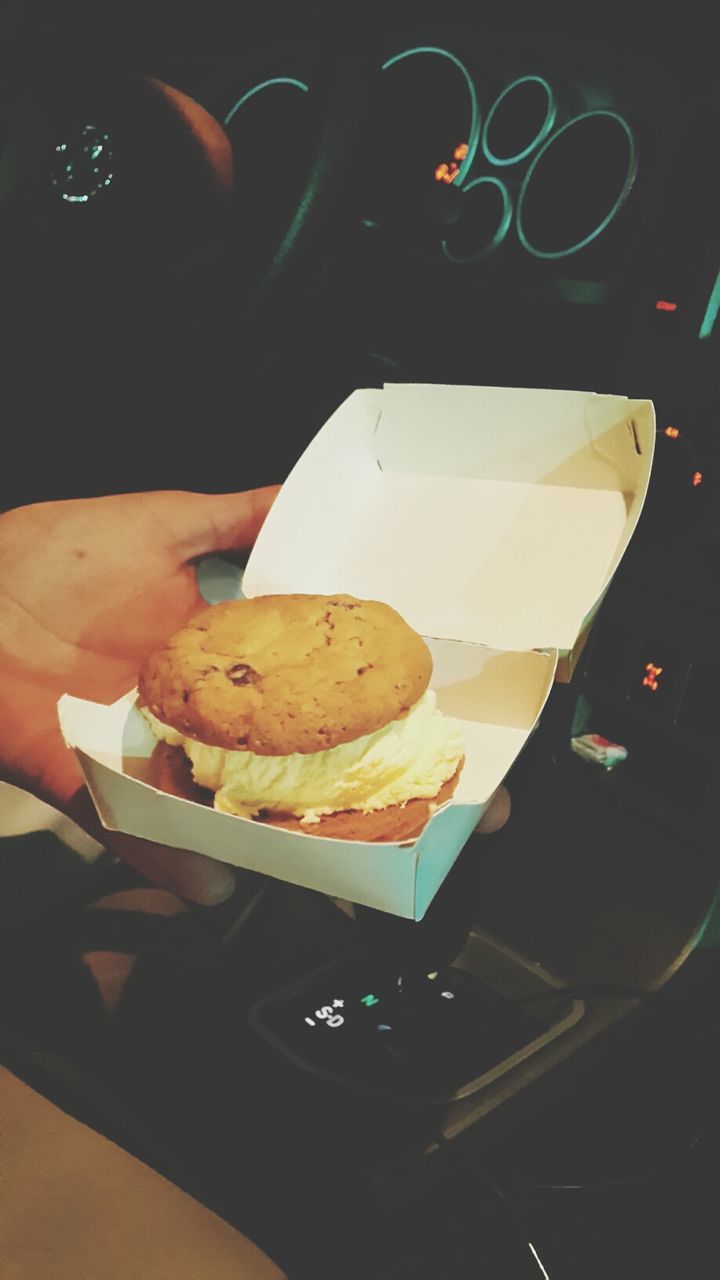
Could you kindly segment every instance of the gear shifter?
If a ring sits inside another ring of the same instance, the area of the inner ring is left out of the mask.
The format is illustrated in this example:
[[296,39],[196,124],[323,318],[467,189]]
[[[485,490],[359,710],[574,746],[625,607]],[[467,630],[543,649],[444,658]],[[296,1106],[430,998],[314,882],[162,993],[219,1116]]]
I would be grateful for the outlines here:
[[462,854],[422,920],[417,923],[364,907],[354,908],[361,944],[297,983],[263,999],[251,1011],[251,1022],[256,1031],[299,1066],[334,1083],[423,1105],[452,1100],[474,1091],[492,1070],[536,1040],[545,1030],[536,1017],[451,962],[462,952],[472,925],[472,898],[462,871]]
[[408,993],[430,972],[438,972],[446,968],[463,950],[473,923],[473,906],[471,894],[467,893],[461,866],[456,864],[430,905],[423,919],[417,922],[359,905],[354,906],[357,927],[373,947],[380,963],[385,963]]

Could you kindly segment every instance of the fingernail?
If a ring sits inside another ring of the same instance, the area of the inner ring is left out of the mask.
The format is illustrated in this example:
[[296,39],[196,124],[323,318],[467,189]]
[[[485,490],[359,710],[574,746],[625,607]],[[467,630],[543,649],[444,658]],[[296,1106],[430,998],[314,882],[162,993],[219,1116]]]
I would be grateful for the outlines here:
[[235,893],[236,883],[233,873],[228,868],[218,867],[205,873],[197,887],[196,900],[202,906],[215,906],[227,901]]

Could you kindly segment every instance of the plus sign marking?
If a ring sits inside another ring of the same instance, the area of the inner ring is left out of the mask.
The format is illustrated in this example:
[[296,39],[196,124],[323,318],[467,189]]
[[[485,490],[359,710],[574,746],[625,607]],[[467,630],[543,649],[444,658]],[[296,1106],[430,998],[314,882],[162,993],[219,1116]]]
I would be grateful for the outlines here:
[[[336,1009],[345,1007],[343,999],[334,999],[332,1005],[328,1004],[321,1007],[315,1011],[315,1019],[332,1029],[336,1029],[344,1024],[344,1017],[340,1014],[335,1012]],[[316,1022],[311,1018],[306,1016],[305,1020],[308,1025],[314,1026]]]

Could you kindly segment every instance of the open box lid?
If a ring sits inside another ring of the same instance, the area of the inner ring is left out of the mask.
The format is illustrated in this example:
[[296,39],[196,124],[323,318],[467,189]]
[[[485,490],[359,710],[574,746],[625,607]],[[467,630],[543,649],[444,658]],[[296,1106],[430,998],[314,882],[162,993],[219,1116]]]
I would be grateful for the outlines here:
[[497,650],[570,649],[585,618],[614,573],[636,525],[648,487],[655,437],[655,417],[652,401],[578,391],[391,383],[382,389],[357,390],[343,402],[310,443],[287,478],[250,555],[242,586],[246,596],[277,593],[346,593],[389,602],[422,636],[487,645]]

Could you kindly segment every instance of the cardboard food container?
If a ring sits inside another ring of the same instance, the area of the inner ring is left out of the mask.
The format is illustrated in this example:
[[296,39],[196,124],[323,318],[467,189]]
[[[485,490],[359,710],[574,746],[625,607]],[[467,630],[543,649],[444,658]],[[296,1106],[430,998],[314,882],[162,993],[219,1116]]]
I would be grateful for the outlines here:
[[461,721],[466,743],[465,765],[453,798],[435,811],[414,843],[343,842],[274,828],[159,792],[147,782],[155,740],[135,705],[135,691],[108,707],[64,695],[58,710],[65,740],[75,751],[104,827],[195,851],[340,898],[419,921],[536,724],[552,686],[561,655],[568,663],[628,544],[648,489],[656,423],[651,401],[576,391],[399,384],[354,392],[321,428],[284,483],[251,553],[242,584],[246,597],[272,593],[345,593],[389,602],[427,641],[435,663],[431,682],[441,710]]

